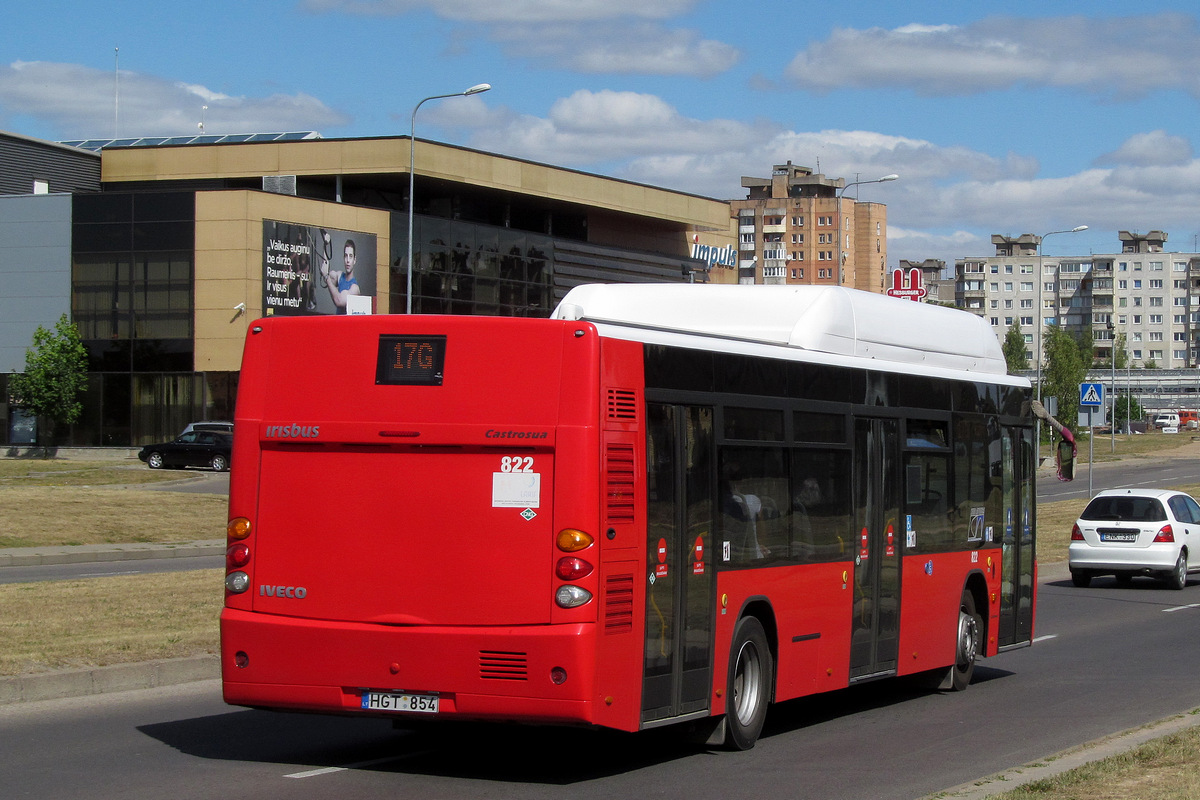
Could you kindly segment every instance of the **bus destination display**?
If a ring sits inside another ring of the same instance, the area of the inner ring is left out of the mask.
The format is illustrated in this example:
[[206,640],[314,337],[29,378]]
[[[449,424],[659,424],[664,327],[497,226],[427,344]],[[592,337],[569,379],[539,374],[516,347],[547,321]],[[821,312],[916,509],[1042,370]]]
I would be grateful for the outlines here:
[[379,339],[377,361],[376,384],[389,385],[423,385],[442,386],[446,343],[445,335],[413,336],[382,334]]

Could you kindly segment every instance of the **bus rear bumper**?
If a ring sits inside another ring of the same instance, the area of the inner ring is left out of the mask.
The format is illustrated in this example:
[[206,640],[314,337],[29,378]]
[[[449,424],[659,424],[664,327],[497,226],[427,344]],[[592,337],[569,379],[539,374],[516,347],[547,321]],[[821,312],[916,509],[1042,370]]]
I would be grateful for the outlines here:
[[[425,718],[522,721],[567,724],[594,724],[591,679],[595,662],[591,649],[593,625],[582,624],[492,628],[399,626],[308,620],[225,609],[221,617],[222,682],[225,702],[235,705],[325,713],[400,717],[416,720]],[[437,713],[364,709],[363,695],[369,692],[437,696]]]

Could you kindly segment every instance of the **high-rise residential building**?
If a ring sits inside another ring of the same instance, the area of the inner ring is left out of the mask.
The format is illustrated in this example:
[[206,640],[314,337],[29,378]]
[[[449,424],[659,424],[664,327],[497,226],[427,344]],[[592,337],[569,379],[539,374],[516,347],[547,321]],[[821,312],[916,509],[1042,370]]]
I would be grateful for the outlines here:
[[914,269],[920,271],[922,284],[926,292],[923,301],[929,303],[954,304],[954,282],[952,278],[946,278],[945,261],[938,259],[926,259],[922,262],[917,262],[904,259],[899,259],[899,271],[905,276],[909,276]]
[[790,162],[774,167],[770,178],[742,177],[742,186],[750,191],[746,199],[731,201],[731,212],[738,222],[738,282],[749,284],[796,284],[841,285],[874,292],[883,290],[887,258],[887,205],[844,197],[844,190],[849,186],[843,178],[831,178]]
[[1186,368],[1200,364],[1200,253],[1166,251],[1167,232],[1156,230],[1143,234],[1119,231],[1119,252],[1081,256],[1046,256],[1039,236],[1028,233],[1017,237],[994,235],[995,256],[967,257],[955,260],[955,304],[988,319],[1001,342],[1016,322],[1025,340],[1027,357],[1035,364],[1038,325],[1057,325],[1077,335],[1089,329],[1093,338],[1095,359],[1107,363],[1112,356],[1114,342],[1124,333],[1126,354],[1133,367]]

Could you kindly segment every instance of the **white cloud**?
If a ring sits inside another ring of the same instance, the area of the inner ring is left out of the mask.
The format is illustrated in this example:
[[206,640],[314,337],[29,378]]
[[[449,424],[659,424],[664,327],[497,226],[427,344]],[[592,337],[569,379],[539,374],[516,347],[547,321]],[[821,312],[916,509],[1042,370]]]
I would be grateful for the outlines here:
[[723,152],[737,152],[749,142],[761,140],[764,136],[756,126],[730,120],[697,120],[684,117],[657,96],[630,92],[580,90],[553,103],[546,118],[512,115],[475,134],[474,143],[486,149],[545,162],[594,169],[609,162],[621,164],[651,156],[700,155]]
[[444,19],[473,26],[458,32],[458,36],[473,36],[475,31],[500,44],[509,58],[537,60],[554,69],[567,69],[586,74],[632,74],[709,78],[730,69],[741,57],[738,49],[726,43],[703,37],[697,30],[664,26],[663,21],[681,16],[699,5],[699,0],[479,0],[307,0],[306,7],[312,11],[364,15],[400,16],[426,10]]
[[690,12],[701,0],[306,0],[305,7],[315,12],[336,12],[366,15],[400,15],[427,10],[443,18],[461,22],[501,23],[505,22],[528,23],[581,22],[631,17],[645,19],[664,19]]
[[16,62],[0,68],[0,105],[8,114],[19,113],[47,120],[60,131],[60,139],[101,137],[115,135],[179,135],[196,132],[203,115],[208,133],[236,133],[311,130],[347,124],[348,118],[303,92],[292,95],[277,94],[261,97],[233,97],[193,84],[182,83],[122,70],[117,81],[112,73],[78,65],[47,62]]
[[1200,97],[1200,35],[1195,17],[1174,13],[1119,18],[1086,18],[1081,16],[1024,19],[992,17],[964,26],[932,26],[908,25],[894,29],[837,29],[829,38],[798,54],[786,69],[786,77],[799,88],[820,92],[849,88],[907,88],[921,95],[965,95],[1016,88],[1063,87],[1111,97],[1139,97],[1160,90],[1181,90]]
[[653,23],[630,24],[598,23],[584,27],[569,25],[542,26],[514,25],[499,26],[491,32],[491,38],[500,43],[509,56],[537,59],[558,68],[568,68],[586,74],[628,74],[684,76],[708,78],[730,69],[740,58],[739,50],[716,40],[702,39],[695,30],[670,30]]
[[1171,135],[1162,129],[1149,132],[1136,134],[1127,139],[1117,150],[1098,157],[1093,163],[1097,165],[1166,166],[1185,164],[1193,158],[1193,148],[1186,137]]

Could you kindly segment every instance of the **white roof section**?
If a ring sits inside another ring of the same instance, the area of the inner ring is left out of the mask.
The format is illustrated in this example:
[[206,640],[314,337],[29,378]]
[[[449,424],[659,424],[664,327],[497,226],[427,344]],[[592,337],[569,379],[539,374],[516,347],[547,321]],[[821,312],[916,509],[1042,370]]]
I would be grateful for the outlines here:
[[[571,289],[553,313],[551,318],[588,321],[600,327],[605,335],[639,341],[742,352],[911,373],[916,365],[923,374],[972,372],[986,374],[990,382],[1028,384],[1023,379],[1007,376],[1006,362],[994,332],[983,318],[964,311],[835,286],[785,286],[690,284],[592,284]],[[723,341],[699,343],[696,336]],[[872,365],[861,364],[860,359],[874,360]],[[731,347],[731,343],[744,343],[747,347]]]

